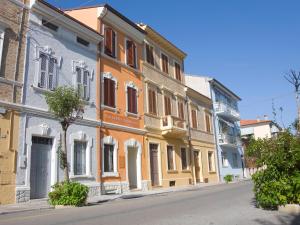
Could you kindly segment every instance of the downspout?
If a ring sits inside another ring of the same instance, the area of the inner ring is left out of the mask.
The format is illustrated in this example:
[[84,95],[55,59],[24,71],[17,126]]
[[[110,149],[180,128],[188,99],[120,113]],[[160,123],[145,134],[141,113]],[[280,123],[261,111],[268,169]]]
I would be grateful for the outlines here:
[[[196,185],[195,179],[196,180],[194,172],[194,161],[192,155],[192,149],[193,151],[191,140],[191,133],[190,118],[190,114],[189,99],[187,95],[186,94],[186,98],[185,100],[187,108],[187,114],[188,130],[188,137],[189,149],[190,160],[192,168],[191,170],[192,174],[193,184]],[[187,94],[187,90],[186,88],[186,92]]]
[[217,133],[217,129],[216,125],[217,119],[215,112],[213,96],[212,89],[212,85],[210,81],[207,82],[209,82],[210,90],[211,99],[213,104],[213,116],[214,124],[213,122],[214,126],[214,134],[216,150],[217,162],[218,165],[217,166],[218,170],[217,168],[218,174],[219,182],[221,181],[220,168],[220,164],[219,151],[218,144]]

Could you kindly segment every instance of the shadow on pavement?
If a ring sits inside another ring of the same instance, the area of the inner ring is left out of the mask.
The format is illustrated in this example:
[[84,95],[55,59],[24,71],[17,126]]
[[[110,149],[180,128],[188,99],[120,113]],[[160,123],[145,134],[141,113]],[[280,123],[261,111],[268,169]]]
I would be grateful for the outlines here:
[[130,195],[125,195],[120,197],[120,198],[125,199],[134,199],[144,197],[144,195],[140,194],[132,194]]
[[278,222],[278,223],[271,222],[266,220],[257,219],[253,220],[258,224],[265,225],[300,225],[300,215],[284,215],[280,216],[277,216]]

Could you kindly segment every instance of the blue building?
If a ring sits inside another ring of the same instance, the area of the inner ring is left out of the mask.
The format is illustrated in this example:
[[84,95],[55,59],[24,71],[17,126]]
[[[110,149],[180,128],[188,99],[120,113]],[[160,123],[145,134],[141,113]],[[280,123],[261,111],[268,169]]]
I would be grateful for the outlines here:
[[244,165],[243,160],[243,151],[240,139],[240,115],[238,107],[238,103],[242,99],[214,78],[190,75],[186,75],[186,84],[192,88],[212,99],[214,107],[214,132],[216,140],[216,144],[218,159],[218,171],[221,182],[225,175],[233,175],[235,180],[243,178]]

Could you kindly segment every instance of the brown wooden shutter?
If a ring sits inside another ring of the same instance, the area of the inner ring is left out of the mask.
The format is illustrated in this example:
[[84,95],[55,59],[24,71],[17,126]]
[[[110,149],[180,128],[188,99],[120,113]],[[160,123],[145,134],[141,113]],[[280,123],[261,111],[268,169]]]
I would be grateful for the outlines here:
[[209,115],[207,115],[205,116],[206,120],[206,129],[208,133],[211,133],[211,128],[210,119]]
[[156,114],[157,113],[156,104],[156,95],[155,91],[152,90],[152,98],[153,104],[152,102],[153,109],[153,113]]
[[115,53],[116,55],[116,42],[115,44],[116,39],[116,35],[114,31],[112,29],[111,31],[111,38],[112,36],[111,40],[112,38],[111,47],[111,53],[112,51],[111,55],[114,57],[116,57]]
[[165,98],[165,113],[166,117],[167,115],[171,115],[171,105],[170,98],[167,96],[163,97]]
[[178,115],[179,113],[178,117],[183,120],[184,118],[184,112],[183,103],[182,102],[178,102]]
[[162,66],[163,72],[168,73],[168,59],[166,55],[162,54]]
[[105,28],[105,53],[111,55],[112,55],[113,51],[112,52],[113,48],[112,50],[113,37],[112,36],[113,32],[111,28]]
[[110,80],[106,78],[104,78],[104,105],[109,105],[109,87],[110,83],[109,82]]
[[181,81],[181,69],[179,64],[177,63],[175,63],[175,69],[176,79],[180,81]]
[[115,81],[111,80],[110,81],[110,86],[109,84],[110,90],[109,89],[110,100],[110,104],[108,104],[112,107],[115,107]]
[[148,91],[148,101],[149,113],[153,113],[153,98],[152,91],[150,88]]
[[127,54],[127,64],[130,66],[135,68],[136,67],[135,63],[136,57],[136,48],[135,44],[131,41],[127,40],[126,44]]
[[137,90],[136,89],[132,89],[132,112],[136,114],[137,114]]
[[192,126],[193,128],[197,128],[197,119],[196,110],[192,110]]

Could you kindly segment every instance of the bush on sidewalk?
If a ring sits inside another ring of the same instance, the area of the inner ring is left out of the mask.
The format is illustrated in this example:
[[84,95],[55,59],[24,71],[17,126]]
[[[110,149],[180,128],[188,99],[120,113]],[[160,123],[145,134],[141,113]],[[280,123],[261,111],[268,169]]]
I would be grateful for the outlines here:
[[224,179],[226,183],[232,182],[233,180],[233,175],[229,174],[228,173],[225,177],[224,175]]
[[88,191],[89,191],[88,187],[84,185],[77,182],[60,182],[62,183],[58,183],[53,186],[53,191],[49,193],[49,203],[52,205],[65,205],[80,206],[84,205],[88,196]]
[[257,205],[263,208],[272,209],[276,209],[279,205],[294,204],[300,204],[300,139],[292,134],[288,130],[271,139],[265,139],[251,140],[247,150],[247,155],[256,157],[257,159],[258,166],[264,169],[255,173],[252,177],[254,184],[254,191]]

